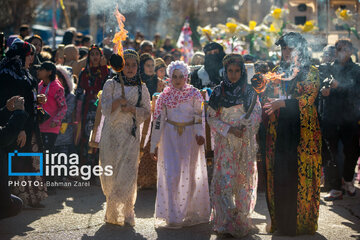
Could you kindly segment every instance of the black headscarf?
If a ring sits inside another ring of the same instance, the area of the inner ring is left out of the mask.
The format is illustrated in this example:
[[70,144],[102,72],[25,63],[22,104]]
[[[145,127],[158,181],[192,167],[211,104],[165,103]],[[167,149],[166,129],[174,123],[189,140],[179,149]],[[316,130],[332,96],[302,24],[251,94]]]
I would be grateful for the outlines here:
[[[211,82],[215,84],[219,84],[221,80],[219,75],[219,71],[223,66],[222,61],[225,55],[225,53],[223,47],[219,44],[215,42],[210,42],[205,46],[203,50],[205,54],[205,58],[204,65],[205,69],[209,76]],[[207,54],[207,52],[217,49],[218,49],[220,53],[214,54]]]
[[[247,83],[247,74],[243,58],[240,54],[229,54],[224,58],[223,63],[225,67],[225,73],[224,78],[220,85],[216,86],[211,95],[209,101],[209,106],[213,108],[214,110],[218,110],[220,107],[224,107],[228,108],[240,104],[244,104],[245,110],[247,110],[251,103],[252,96],[254,93],[253,89]],[[231,83],[227,75],[227,67],[231,64],[235,64],[240,66],[242,72],[239,80],[235,83]]]
[[25,60],[27,56],[34,54],[32,45],[19,39],[16,39],[9,48],[4,59],[0,63],[0,105],[3,106],[5,105],[7,100],[13,96],[18,95],[24,97],[25,101],[25,110],[30,116],[28,120],[27,124],[25,128],[28,137],[26,147],[31,142],[29,138],[31,136],[30,132],[34,131],[34,127],[33,123],[35,122],[36,114],[36,99],[34,96],[37,91],[37,82],[33,78],[28,70],[29,69],[25,69]]
[[155,61],[154,59],[150,54],[146,53],[140,55],[140,71],[141,79],[146,85],[149,91],[150,95],[151,98],[152,96],[157,90],[158,79],[156,74],[155,73],[152,75],[147,75],[145,72],[144,67],[145,63],[149,60],[153,60],[155,65]]
[[24,79],[29,79],[22,76],[25,74],[24,65],[25,67],[25,59],[27,55],[34,54],[34,52],[32,46],[27,42],[25,42],[21,40],[15,40],[10,47],[6,53],[6,55],[4,59],[0,62],[0,74],[5,73],[10,74],[13,78],[21,80]]
[[145,63],[149,60],[153,60],[155,65],[155,61],[154,59],[151,55],[147,53],[144,53],[140,55],[140,73],[141,75],[145,75],[145,72],[144,67]]
[[10,47],[6,53],[6,57],[10,59],[11,59],[18,56],[23,66],[25,65],[25,58],[32,53],[32,48],[30,44],[30,43],[22,41],[23,40],[15,40]]

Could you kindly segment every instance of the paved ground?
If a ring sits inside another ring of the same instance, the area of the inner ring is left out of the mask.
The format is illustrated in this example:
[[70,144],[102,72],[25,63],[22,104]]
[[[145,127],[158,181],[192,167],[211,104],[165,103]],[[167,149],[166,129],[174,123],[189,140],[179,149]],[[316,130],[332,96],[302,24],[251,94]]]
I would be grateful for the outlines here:
[[[179,230],[155,229],[153,216],[155,201],[155,190],[143,190],[139,191],[135,209],[137,217],[135,227],[119,227],[103,223],[105,199],[99,186],[95,186],[80,188],[73,188],[65,190],[58,190],[56,195],[50,196],[43,202],[47,207],[43,209],[24,209],[18,216],[0,221],[0,239],[59,239],[63,240],[74,239],[92,240],[97,239],[157,239],[161,240],[176,239],[184,239],[188,240],[197,239],[219,239],[212,233],[209,224],[204,224]],[[243,239],[256,239],[277,240],[294,239],[319,240],[328,239],[332,240],[353,239],[360,239],[360,190],[358,184],[357,197],[353,198],[347,197],[343,200],[332,203],[321,202],[319,225],[318,233],[312,236],[304,236],[291,238],[268,235],[265,230],[266,220],[268,216],[264,193],[259,193],[255,212],[252,217],[254,222],[260,229],[259,234]],[[326,194],[322,193],[322,198]]]

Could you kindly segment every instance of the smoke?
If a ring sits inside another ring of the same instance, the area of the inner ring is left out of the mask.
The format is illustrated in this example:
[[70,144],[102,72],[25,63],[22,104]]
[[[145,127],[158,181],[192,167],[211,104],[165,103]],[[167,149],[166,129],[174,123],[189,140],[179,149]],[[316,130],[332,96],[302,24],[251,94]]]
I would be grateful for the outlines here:
[[314,52],[322,51],[322,50],[327,44],[327,39],[326,35],[316,34],[303,34],[304,38],[306,39],[311,50]]
[[278,72],[283,74],[282,81],[289,81],[294,79],[301,72],[303,68],[309,68],[312,64],[312,56],[317,52],[322,50],[327,41],[326,37],[324,36],[312,34],[293,34],[291,33],[282,37],[279,41],[289,47],[293,51],[289,52],[286,49],[282,54],[282,63],[279,68]]
[[[127,18],[127,14],[135,11],[139,13],[144,14],[146,10],[143,4],[140,3],[143,1],[137,0],[126,1],[124,0],[88,0],[88,9],[89,15],[96,15],[100,16],[100,24],[104,31],[104,35],[112,36],[119,30],[116,18],[114,15],[115,9],[118,8],[120,12]],[[125,23],[125,29],[129,29],[128,22],[127,20]]]
[[89,14],[95,15],[99,14],[103,14],[104,12],[107,14],[113,14],[114,10],[117,6],[122,14],[124,14],[136,11],[136,12],[140,12],[144,13],[146,10],[146,4],[144,4],[144,1],[138,0],[133,0],[129,1],[125,0],[88,0],[89,12]]
[[157,32],[164,36],[165,35],[169,32],[164,25],[166,24],[167,20],[173,17],[173,13],[170,8],[170,0],[159,0],[160,4],[159,15],[157,21],[156,28],[156,32]]
[[124,15],[126,19],[125,24],[125,29],[129,31],[129,36],[133,35],[136,31],[140,31],[148,37],[152,37],[157,32],[165,35],[167,31],[166,27],[166,22],[171,16],[171,12],[168,6],[169,6],[170,0],[88,0],[88,11],[90,15],[98,15],[105,31],[105,35],[113,35],[118,29],[116,19],[114,15],[114,12],[117,6],[120,12],[120,13]]

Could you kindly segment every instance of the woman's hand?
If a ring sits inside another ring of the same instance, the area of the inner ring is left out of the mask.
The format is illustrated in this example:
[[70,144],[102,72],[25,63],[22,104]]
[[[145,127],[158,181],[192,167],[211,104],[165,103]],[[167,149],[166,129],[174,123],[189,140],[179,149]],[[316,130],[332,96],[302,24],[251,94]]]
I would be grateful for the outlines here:
[[326,97],[330,95],[330,88],[323,87],[320,91],[322,95],[322,96]]
[[121,111],[131,113],[135,115],[136,113],[136,107],[133,106],[127,103],[129,102],[124,97],[120,97],[118,100],[121,107]]
[[201,146],[202,145],[205,143],[205,140],[203,136],[201,136],[195,135],[195,137],[197,144]]
[[24,110],[24,103],[25,101],[23,97],[20,97],[16,99],[14,103],[15,110]]
[[17,143],[20,148],[24,147],[26,143],[26,134],[24,130],[20,132],[17,139]]
[[40,104],[45,104],[47,102],[47,98],[45,94],[38,94],[37,97],[37,103]]
[[150,156],[152,160],[157,161],[157,155],[158,149],[156,146],[155,151],[154,153],[150,153]]
[[54,128],[58,126],[57,125],[55,122],[51,122],[50,124],[50,128]]
[[112,106],[112,112],[114,112],[119,106],[124,107],[127,105],[127,100],[125,98],[121,97],[113,101]]
[[243,135],[244,130],[236,127],[230,127],[229,131],[228,131],[229,133],[234,135],[236,137],[241,138]]
[[121,106],[121,111],[134,114],[135,116],[136,112],[136,107],[135,107],[131,105],[124,105],[126,106]]
[[334,79],[331,81],[331,88],[335,89],[339,86],[339,82]]
[[157,157],[155,153],[150,153],[150,156],[152,160],[157,161]]
[[254,124],[252,119],[249,117],[250,118],[246,118],[246,114],[243,114],[240,119],[241,126],[242,125],[248,128],[249,128],[253,127],[253,123]]
[[19,96],[14,96],[7,100],[6,104],[6,108],[10,111],[19,110],[24,110],[24,98]]
[[284,100],[276,99],[271,99],[270,102],[266,103],[264,106],[265,109],[268,109],[264,112],[269,115],[270,115],[274,113],[274,112],[282,107],[285,107],[285,102]]
[[121,98],[118,99],[119,102],[121,106],[126,106],[128,103],[126,99],[126,98],[121,97]]

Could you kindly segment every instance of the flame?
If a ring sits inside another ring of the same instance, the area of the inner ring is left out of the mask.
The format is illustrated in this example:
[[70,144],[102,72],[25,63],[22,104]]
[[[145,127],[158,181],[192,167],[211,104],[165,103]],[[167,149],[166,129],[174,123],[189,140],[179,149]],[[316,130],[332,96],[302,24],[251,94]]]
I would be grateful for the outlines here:
[[115,15],[119,26],[119,32],[116,33],[113,39],[114,47],[114,53],[116,53],[122,57],[123,59],[123,48],[122,41],[124,41],[126,40],[128,31],[124,29],[124,23],[126,19],[119,11],[117,7],[114,14]]
[[261,73],[256,73],[251,80],[251,84],[255,91],[259,94],[265,91],[268,81]]
[[270,82],[280,83],[278,82],[282,80],[282,75],[283,77],[284,73],[280,74],[273,72],[269,72],[265,74],[263,74],[263,76],[268,82],[272,81]]

